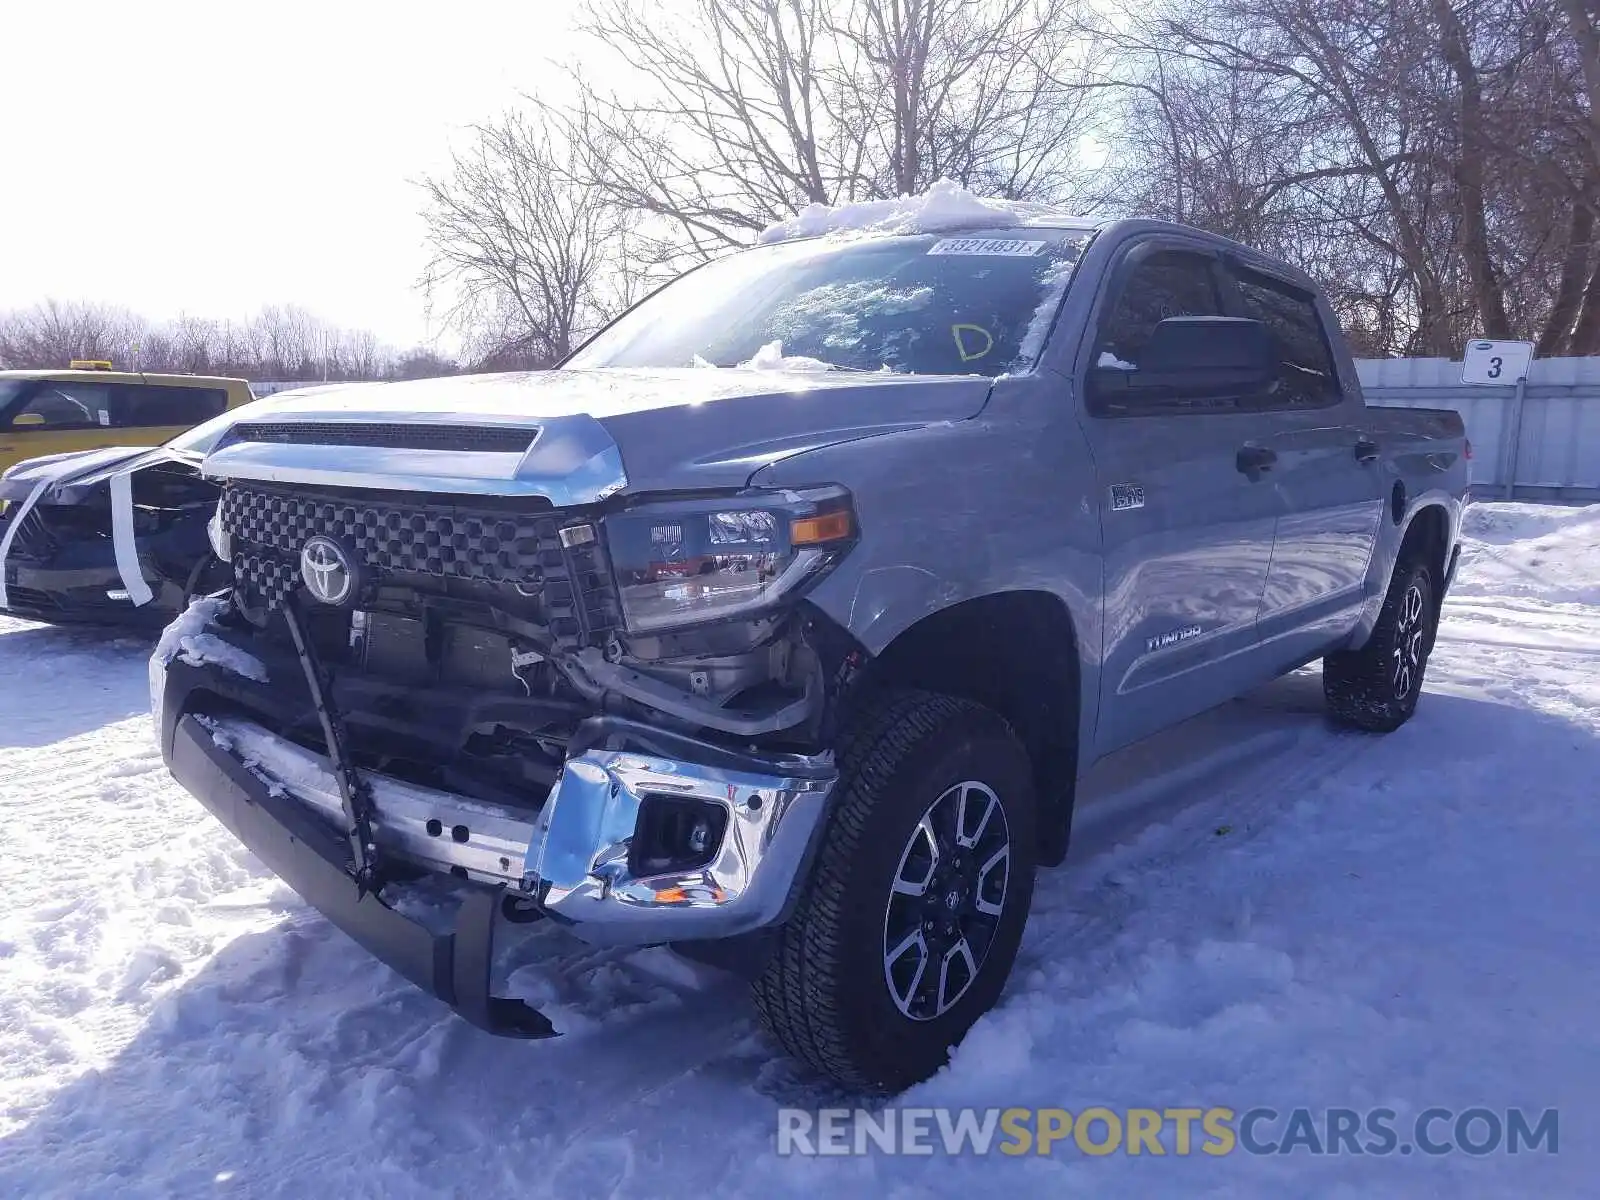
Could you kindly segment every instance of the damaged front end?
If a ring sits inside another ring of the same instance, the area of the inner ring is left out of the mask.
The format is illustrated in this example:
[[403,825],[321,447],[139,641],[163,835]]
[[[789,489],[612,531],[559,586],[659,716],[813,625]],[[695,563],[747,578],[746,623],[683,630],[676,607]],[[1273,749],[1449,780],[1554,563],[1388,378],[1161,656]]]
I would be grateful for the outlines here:
[[[491,988],[495,925],[551,918],[594,945],[700,943],[754,934],[786,919],[823,826],[836,773],[826,734],[836,692],[859,651],[802,601],[803,589],[853,543],[854,517],[843,491],[707,496],[642,503],[612,494],[556,506],[547,498],[389,490],[327,482],[225,478],[211,540],[236,579],[230,599],[207,602],[173,627],[153,661],[152,682],[163,751],[175,776],[295,889],[379,957],[486,1029],[526,1037],[551,1033],[544,1018]],[[443,932],[402,913],[404,893],[419,880],[455,890],[455,924]]]
[[0,527],[0,608],[14,615],[55,622],[164,623],[185,606],[191,596],[227,585],[227,567],[214,559],[207,544],[206,521],[216,505],[218,486],[200,476],[197,462],[159,451],[124,451],[134,461],[105,465],[105,451],[90,456],[86,465],[69,458],[32,478],[25,469],[0,484],[0,497],[8,502]]

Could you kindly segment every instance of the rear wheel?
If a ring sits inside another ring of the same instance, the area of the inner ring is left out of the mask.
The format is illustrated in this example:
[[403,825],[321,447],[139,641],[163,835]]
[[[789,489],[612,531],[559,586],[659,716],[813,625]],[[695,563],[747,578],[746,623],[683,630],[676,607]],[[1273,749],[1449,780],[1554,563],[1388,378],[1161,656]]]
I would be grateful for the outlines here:
[[1346,725],[1373,732],[1390,732],[1406,722],[1417,706],[1436,631],[1435,585],[1432,572],[1425,562],[1409,560],[1398,565],[1369,643],[1361,651],[1348,651],[1326,656],[1323,669],[1324,693],[1332,716]]
[[974,702],[922,692],[885,693],[859,713],[840,755],[841,776],[828,829],[803,896],[753,992],[765,1023],[790,1053],[844,1086],[865,1091],[898,1091],[935,1073],[976,1019],[997,1002],[1012,966],[1031,901],[1035,862],[1036,814],[1029,759],[1009,726],[996,713]]

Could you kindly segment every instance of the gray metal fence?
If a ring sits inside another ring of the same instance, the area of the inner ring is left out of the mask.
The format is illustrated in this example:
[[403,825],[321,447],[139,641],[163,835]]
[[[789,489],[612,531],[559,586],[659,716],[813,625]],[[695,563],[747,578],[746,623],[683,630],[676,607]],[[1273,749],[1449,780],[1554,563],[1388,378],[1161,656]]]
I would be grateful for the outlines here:
[[1600,357],[1536,359],[1531,365],[1519,403],[1516,387],[1462,384],[1460,362],[1444,359],[1357,360],[1357,368],[1368,403],[1383,406],[1449,408],[1461,413],[1473,448],[1472,479],[1475,493],[1481,497],[1577,501],[1600,501]]

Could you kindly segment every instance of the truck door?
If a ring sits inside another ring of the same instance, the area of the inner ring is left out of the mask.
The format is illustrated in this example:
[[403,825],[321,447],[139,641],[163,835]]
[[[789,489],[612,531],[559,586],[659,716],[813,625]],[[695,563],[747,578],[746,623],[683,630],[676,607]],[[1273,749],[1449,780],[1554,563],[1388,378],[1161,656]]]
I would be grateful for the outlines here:
[[1143,348],[1159,322],[1171,316],[1227,316],[1235,306],[1219,258],[1202,244],[1162,240],[1139,243],[1112,270],[1109,284],[1097,304],[1087,363],[1080,357],[1085,429],[1097,475],[1105,573],[1101,693],[1096,749],[1104,753],[1211,706],[1248,688],[1262,676],[1255,655],[1255,621],[1268,573],[1280,501],[1254,457],[1258,418],[1227,398],[1163,395],[1161,400],[1103,403],[1116,381],[1106,373],[1137,370]]
[[1359,618],[1387,487],[1377,443],[1360,427],[1364,407],[1358,389],[1342,390],[1329,339],[1314,294],[1289,281],[1236,263],[1228,264],[1243,315],[1264,322],[1274,335],[1281,361],[1279,380],[1271,398],[1257,405],[1265,425],[1262,444],[1275,455],[1270,474],[1284,502],[1258,620],[1263,653],[1277,659],[1281,670],[1298,665],[1347,633]]

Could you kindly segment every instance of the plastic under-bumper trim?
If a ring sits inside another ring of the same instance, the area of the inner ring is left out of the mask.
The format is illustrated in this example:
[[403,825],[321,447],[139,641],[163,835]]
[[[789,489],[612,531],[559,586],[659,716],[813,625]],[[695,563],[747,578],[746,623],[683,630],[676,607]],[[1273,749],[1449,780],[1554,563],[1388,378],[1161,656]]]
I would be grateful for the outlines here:
[[216,745],[209,731],[190,714],[179,717],[162,739],[167,764],[175,778],[281,879],[365,949],[420,988],[439,998],[472,1024],[495,1035],[533,1039],[557,1035],[548,1018],[519,999],[494,996],[490,990],[495,924],[504,892],[503,888],[466,887],[453,932],[441,935],[393,910],[372,893],[361,894],[346,865],[349,849],[344,839],[289,797],[275,795],[240,762]]

